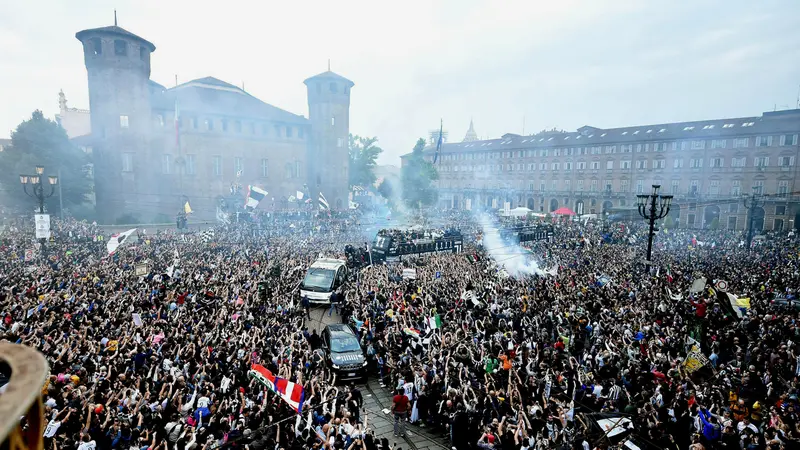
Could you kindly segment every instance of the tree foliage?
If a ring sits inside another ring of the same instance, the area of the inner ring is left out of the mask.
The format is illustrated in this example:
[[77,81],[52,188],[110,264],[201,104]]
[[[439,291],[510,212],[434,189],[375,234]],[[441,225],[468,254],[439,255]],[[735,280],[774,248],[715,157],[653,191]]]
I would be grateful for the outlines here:
[[377,164],[377,159],[383,150],[375,144],[378,140],[377,137],[363,137],[349,134],[349,182],[350,186],[357,186],[368,187],[373,185],[376,180],[374,170]]
[[425,139],[419,138],[411,154],[407,159],[406,164],[401,168],[402,192],[402,199],[411,207],[416,207],[419,205],[428,206],[434,204],[437,199],[437,193],[432,181],[438,180],[439,176],[437,171],[433,164],[424,159],[423,150],[425,146]]
[[[45,167],[43,184],[48,185],[47,176],[60,175],[59,180],[65,208],[73,208],[86,203],[91,190],[91,183],[87,175],[88,156],[70,141],[64,129],[54,121],[44,117],[41,111],[37,110],[32,113],[31,118],[22,122],[11,135],[11,146],[0,153],[0,180],[5,204],[25,210],[33,211],[36,202],[25,195],[19,180],[19,174],[35,174],[35,166],[40,165]],[[57,186],[54,195],[45,201],[47,209],[50,213],[59,212],[58,189]],[[45,186],[45,195],[50,192],[49,186]]]

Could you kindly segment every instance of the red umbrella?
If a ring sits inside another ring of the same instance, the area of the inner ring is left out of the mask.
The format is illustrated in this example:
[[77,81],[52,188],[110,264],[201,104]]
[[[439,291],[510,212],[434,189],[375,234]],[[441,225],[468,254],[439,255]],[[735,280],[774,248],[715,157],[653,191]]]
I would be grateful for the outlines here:
[[566,207],[561,207],[552,212],[552,214],[557,215],[564,215],[571,216],[576,215],[576,213]]

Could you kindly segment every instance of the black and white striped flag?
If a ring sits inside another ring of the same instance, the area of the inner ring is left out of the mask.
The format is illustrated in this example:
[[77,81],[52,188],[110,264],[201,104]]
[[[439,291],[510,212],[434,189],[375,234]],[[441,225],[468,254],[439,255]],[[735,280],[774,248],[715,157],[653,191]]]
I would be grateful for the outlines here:
[[268,194],[268,192],[255,186],[250,185],[252,186],[248,186],[248,196],[245,204],[245,208],[252,210],[256,208],[261,200]]
[[318,202],[320,210],[328,210],[330,209],[328,201],[326,199],[321,191],[320,190],[319,195]]

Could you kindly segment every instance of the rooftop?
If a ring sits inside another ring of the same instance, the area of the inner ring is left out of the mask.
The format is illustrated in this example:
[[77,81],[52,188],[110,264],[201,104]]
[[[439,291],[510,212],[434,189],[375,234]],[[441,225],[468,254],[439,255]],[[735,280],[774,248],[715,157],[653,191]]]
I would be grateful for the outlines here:
[[118,26],[115,25],[109,26],[84,30],[76,33],[76,38],[82,41],[92,35],[115,35],[132,39],[144,44],[149,48],[151,52],[155,51],[155,45],[148,41]]
[[309,123],[303,116],[294,114],[264,102],[248,93],[241,88],[213,77],[204,77],[181,84],[172,88],[167,89],[157,83],[151,82],[152,104],[154,109],[171,110],[175,108],[176,100],[180,111],[213,115],[259,119],[288,123],[303,124]]
[[308,78],[303,82],[307,85],[310,81],[319,79],[320,80],[333,80],[342,81],[346,83],[351,87],[353,87],[355,83],[348,79],[329,70],[314,76]]
[[[533,135],[523,136],[509,133],[500,138],[495,139],[442,144],[441,153],[450,152],[480,151],[499,149],[539,148],[622,144],[646,141],[659,141],[683,139],[710,139],[764,134],[795,133],[800,131],[800,109],[766,112],[758,116],[647,125],[605,129],[585,125],[574,132],[567,132],[559,130],[547,130]],[[436,150],[435,145],[429,145],[424,150],[427,154]]]

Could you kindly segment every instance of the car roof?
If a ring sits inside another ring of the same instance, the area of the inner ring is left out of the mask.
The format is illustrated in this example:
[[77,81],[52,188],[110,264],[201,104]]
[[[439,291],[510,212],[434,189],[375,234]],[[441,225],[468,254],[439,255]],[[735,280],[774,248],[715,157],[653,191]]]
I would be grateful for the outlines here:
[[346,262],[343,260],[328,258],[321,258],[314,262],[311,266],[311,268],[316,268],[325,269],[336,270],[340,267],[346,265]]
[[348,325],[344,324],[331,324],[326,326],[331,334],[344,334],[355,335],[352,329]]

